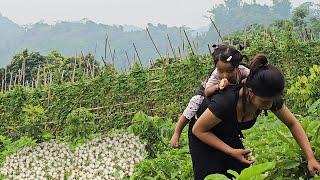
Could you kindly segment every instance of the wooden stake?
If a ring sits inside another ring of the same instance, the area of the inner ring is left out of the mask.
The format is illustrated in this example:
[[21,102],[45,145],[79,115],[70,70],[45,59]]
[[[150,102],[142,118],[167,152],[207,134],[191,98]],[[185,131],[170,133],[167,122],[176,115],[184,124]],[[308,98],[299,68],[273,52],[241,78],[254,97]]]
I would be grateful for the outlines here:
[[191,44],[186,32],[185,29],[183,30],[188,42],[191,49],[192,55],[195,55],[194,51]]
[[213,25],[216,31],[217,32],[220,39],[222,43],[224,42],[221,35],[219,30],[214,22],[211,17],[209,17],[211,22]]
[[131,65],[127,51],[125,51],[126,56],[129,69],[131,66]]
[[116,50],[114,48],[112,59],[113,67],[115,67],[115,56]]
[[207,44],[210,56],[212,56],[212,52],[209,44]]
[[64,76],[65,70],[62,70],[61,78],[60,81],[63,82],[64,78]]
[[[77,55],[76,53],[75,58],[74,65],[72,77],[72,83],[74,83],[75,79],[75,72],[77,64],[76,65],[77,61]],[[79,64],[81,64],[80,62]]]
[[180,47],[178,47],[178,51],[180,56],[180,61],[182,61],[182,55]]
[[146,26],[146,30],[155,48],[161,60],[162,59],[163,59],[154,41],[153,40],[151,35],[147,27]]
[[140,57],[136,48],[135,44],[133,42],[133,46],[137,55],[140,65],[142,66],[142,63]]
[[40,64],[38,67],[37,73],[37,77],[35,85],[36,89],[38,87],[40,80]]
[[9,88],[11,91],[12,86],[13,76],[13,72],[10,71],[10,77]]
[[244,34],[244,49],[248,48],[247,47],[247,26],[245,23]]
[[179,29],[180,35],[181,47],[180,51],[179,55],[180,53],[181,59],[184,55],[184,38],[182,32],[182,28]]
[[168,41],[174,57],[176,60],[176,55],[173,47],[170,39],[169,35],[167,34]]
[[7,76],[7,65],[5,68],[4,81],[4,90],[6,93],[7,89],[7,80],[6,82]]
[[16,74],[15,77],[14,82],[14,86],[15,88],[18,80],[18,76],[20,75]]
[[25,80],[26,66],[26,60],[23,61],[22,75],[22,85],[25,86]]

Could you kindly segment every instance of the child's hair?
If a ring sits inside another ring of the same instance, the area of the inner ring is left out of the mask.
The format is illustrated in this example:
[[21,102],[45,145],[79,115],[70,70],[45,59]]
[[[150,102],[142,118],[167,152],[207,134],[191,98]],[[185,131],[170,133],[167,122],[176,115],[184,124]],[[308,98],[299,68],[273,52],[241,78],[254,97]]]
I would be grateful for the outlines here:
[[231,63],[234,68],[238,67],[241,62],[244,59],[248,57],[242,55],[237,49],[231,46],[227,45],[220,44],[218,45],[215,44],[212,46],[214,49],[212,53],[213,54],[211,54],[214,60],[214,65],[216,65],[218,61],[228,62]]

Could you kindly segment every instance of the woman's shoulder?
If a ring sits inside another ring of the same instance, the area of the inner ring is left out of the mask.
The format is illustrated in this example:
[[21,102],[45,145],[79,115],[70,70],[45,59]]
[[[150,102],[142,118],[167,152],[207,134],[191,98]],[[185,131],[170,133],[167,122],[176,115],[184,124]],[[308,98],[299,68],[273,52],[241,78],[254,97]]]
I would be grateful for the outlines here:
[[236,106],[238,101],[239,93],[239,87],[235,85],[231,85],[233,86],[228,86],[225,89],[221,90],[217,93],[206,99],[206,102],[208,106],[208,109],[217,117],[222,120],[223,119],[230,119],[233,115],[236,110]]
[[208,103],[211,104],[213,103],[219,105],[217,106],[226,107],[231,107],[231,106],[236,104],[238,100],[239,96],[239,91],[241,88],[241,86],[237,85],[232,85],[228,86],[224,89],[219,91],[208,98]]

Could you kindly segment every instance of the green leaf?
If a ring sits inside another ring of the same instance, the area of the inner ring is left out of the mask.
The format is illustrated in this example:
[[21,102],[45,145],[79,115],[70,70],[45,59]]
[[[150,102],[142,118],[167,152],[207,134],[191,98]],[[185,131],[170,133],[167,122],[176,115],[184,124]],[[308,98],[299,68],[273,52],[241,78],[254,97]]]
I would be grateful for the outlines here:
[[281,165],[282,168],[290,170],[288,169],[292,169],[298,167],[300,164],[300,162],[292,160],[285,160]]
[[230,170],[226,171],[231,174],[237,178],[239,177],[239,175],[236,171]]
[[315,112],[319,106],[320,104],[320,99],[319,99],[313,103],[308,110],[308,113],[315,113]]
[[225,175],[219,174],[214,174],[206,176],[204,180],[228,180],[228,179]]
[[133,122],[141,121],[145,121],[147,118],[147,116],[143,113],[139,111],[140,112],[137,112],[133,118]]
[[275,166],[275,162],[268,162],[264,163],[257,165],[252,166],[243,170],[240,175],[238,179],[241,180],[247,180],[251,178],[252,177],[260,175],[266,171],[274,168]]
[[279,138],[286,143],[288,143],[291,147],[292,145],[292,141],[289,141],[291,140],[287,137],[286,137],[284,133],[280,131],[276,131],[276,133],[277,133]]

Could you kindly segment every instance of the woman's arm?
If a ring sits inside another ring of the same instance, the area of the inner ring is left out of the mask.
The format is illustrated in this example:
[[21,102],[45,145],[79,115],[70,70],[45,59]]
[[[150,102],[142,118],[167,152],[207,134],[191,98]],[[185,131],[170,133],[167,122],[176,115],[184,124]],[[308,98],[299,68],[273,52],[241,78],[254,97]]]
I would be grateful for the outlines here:
[[254,161],[250,161],[245,158],[245,155],[251,151],[249,150],[239,149],[235,149],[231,147],[225,143],[214,134],[209,131],[211,129],[219,123],[222,121],[214,115],[208,108],[197,120],[192,129],[192,133],[196,136],[202,141],[210,146],[223,152],[231,156],[232,156],[240,161],[248,164],[252,164],[253,162]]
[[298,120],[296,118],[284,104],[281,109],[273,113],[288,127],[296,141],[299,145],[304,153],[308,162],[308,169],[312,175],[313,174],[314,174],[315,169],[316,170],[320,171],[320,163],[318,162],[317,161],[311,148],[310,143],[305,132],[302,127]]

